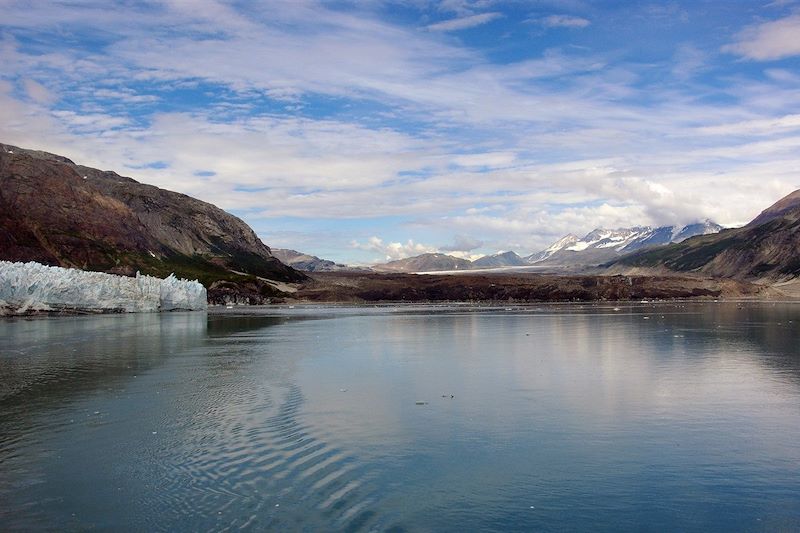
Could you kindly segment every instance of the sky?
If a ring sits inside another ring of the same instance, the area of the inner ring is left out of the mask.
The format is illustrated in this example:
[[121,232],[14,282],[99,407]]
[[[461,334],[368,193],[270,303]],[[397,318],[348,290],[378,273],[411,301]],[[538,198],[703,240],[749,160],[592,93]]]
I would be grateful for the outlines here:
[[422,0],[128,1],[90,0],[77,2],[0,0],[0,142],[58,153],[78,162],[199,198],[240,216],[271,247],[290,248],[348,264],[366,264],[437,251],[468,258],[510,249],[525,255],[542,249],[569,232],[581,236],[595,228],[685,224],[708,218],[728,227],[744,224],[777,199],[800,187],[800,2],[776,0],[643,2],[571,0]]

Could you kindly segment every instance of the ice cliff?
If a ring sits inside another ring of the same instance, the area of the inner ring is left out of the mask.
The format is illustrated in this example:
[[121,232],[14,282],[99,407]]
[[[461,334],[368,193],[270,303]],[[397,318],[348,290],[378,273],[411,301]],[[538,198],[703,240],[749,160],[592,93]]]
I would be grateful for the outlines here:
[[69,310],[99,312],[150,312],[176,310],[205,310],[207,306],[206,290],[199,282],[178,279],[171,275],[165,279],[137,274],[136,278],[57,267],[51,267],[33,262],[24,263],[0,261],[0,314],[14,314],[35,311]]

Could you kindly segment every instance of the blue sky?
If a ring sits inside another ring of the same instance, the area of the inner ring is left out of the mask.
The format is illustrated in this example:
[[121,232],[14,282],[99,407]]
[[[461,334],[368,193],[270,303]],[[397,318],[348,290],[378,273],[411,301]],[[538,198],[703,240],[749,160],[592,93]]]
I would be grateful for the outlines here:
[[60,153],[86,165],[102,168],[209,201],[244,218],[269,246],[293,248],[342,262],[368,263],[439,250],[466,257],[512,249],[522,254],[540,250],[567,233],[584,234],[596,227],[679,224],[710,218],[724,225],[742,225],[780,197],[800,187],[800,4],[792,1],[734,1],[640,2],[444,0],[282,1],[24,2],[0,0],[0,141]]

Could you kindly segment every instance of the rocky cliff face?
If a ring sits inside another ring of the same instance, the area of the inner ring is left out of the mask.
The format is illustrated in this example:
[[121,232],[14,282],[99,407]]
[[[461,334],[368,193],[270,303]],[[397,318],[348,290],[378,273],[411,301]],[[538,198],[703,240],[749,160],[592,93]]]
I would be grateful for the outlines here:
[[306,276],[276,260],[269,249],[243,221],[210,204],[185,195],[142,184],[130,178],[78,165],[64,157],[0,144],[0,259],[12,261],[37,261],[45,264],[130,275],[137,271],[161,277],[174,273],[179,276],[199,280],[208,287],[220,280],[235,282],[245,278],[262,277],[280,281],[302,281]]
[[781,281],[800,277],[800,191],[795,191],[764,211],[750,223],[741,228],[725,230],[717,234],[699,236],[662,248],[634,253],[608,265],[614,271],[623,271],[627,268],[647,268],[666,269],[682,272],[697,272],[711,276],[740,279]]

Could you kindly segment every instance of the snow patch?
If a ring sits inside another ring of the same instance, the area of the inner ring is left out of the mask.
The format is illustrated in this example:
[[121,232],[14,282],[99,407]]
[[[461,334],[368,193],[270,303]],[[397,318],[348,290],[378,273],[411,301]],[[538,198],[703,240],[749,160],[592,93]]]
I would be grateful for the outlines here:
[[580,251],[584,250],[590,246],[594,242],[579,241],[579,242],[569,247],[565,248],[566,250],[571,251]]
[[206,290],[199,282],[177,279],[173,274],[164,279],[138,274],[134,277],[129,277],[57,267],[51,267],[33,262],[26,263],[0,261],[0,312],[17,314],[32,311],[69,310],[99,312],[150,312],[174,310],[204,310],[208,307]]

